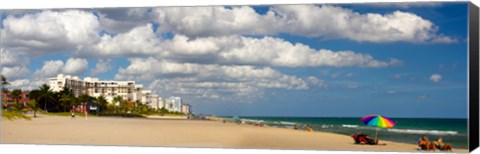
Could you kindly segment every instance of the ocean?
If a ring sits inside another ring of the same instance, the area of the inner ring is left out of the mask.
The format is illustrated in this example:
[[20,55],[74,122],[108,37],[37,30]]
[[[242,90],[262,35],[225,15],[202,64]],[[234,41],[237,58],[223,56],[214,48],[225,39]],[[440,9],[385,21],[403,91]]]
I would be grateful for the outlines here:
[[[396,126],[392,128],[386,129],[371,127],[364,125],[360,120],[361,117],[338,118],[332,117],[274,117],[240,116],[239,118],[243,120],[252,122],[261,121],[266,125],[274,127],[288,128],[293,129],[293,125],[298,125],[298,128],[304,130],[306,124],[310,124],[315,131],[322,131],[346,135],[350,135],[359,131],[373,138],[375,137],[375,131],[378,130],[378,137],[380,140],[384,140],[404,143],[417,144],[418,139],[423,135],[425,135],[432,141],[441,136],[443,137],[445,142],[452,144],[453,148],[457,148],[468,149],[467,119],[447,119],[425,118],[391,118],[396,124]],[[234,117],[219,117],[226,119],[231,119]]]

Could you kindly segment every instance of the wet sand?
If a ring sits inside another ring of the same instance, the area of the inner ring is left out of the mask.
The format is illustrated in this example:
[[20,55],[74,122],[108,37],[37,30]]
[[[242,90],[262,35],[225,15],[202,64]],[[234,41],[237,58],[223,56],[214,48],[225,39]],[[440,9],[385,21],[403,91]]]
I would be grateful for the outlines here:
[[[250,125],[239,125],[231,123],[224,123],[217,121],[176,119],[157,119],[94,117],[89,117],[87,121],[84,117],[78,117],[72,120],[70,117],[60,116],[50,116],[40,115],[40,118],[32,118],[32,120],[16,120],[10,121],[2,118],[1,129],[1,143],[46,144],[102,145],[137,146],[186,147],[238,148],[275,149],[298,149],[317,150],[378,151],[402,151],[417,152],[417,146],[413,144],[409,144],[385,141],[379,141],[387,145],[360,145],[354,144],[352,138],[348,136],[321,132],[309,132],[282,128],[264,127],[258,127]],[[454,149],[454,152],[468,153],[467,149]]]

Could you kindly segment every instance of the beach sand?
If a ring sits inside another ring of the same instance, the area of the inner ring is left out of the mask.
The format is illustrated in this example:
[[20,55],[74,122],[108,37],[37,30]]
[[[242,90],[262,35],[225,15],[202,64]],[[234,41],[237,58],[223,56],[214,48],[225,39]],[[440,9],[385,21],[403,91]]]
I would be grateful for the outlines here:
[[[82,116],[72,120],[70,117],[60,116],[50,116],[40,115],[40,118],[34,118],[30,121],[26,120],[16,120],[10,121],[2,118],[1,129],[1,143],[44,144],[64,144],[87,145],[108,145],[133,146],[189,147],[237,148],[274,149],[294,149],[317,150],[374,151],[405,151],[416,152],[417,145],[383,141],[379,141],[386,144],[388,145],[359,145],[353,144],[352,138],[348,136],[321,132],[309,132],[282,128],[264,127],[258,127],[250,125],[239,125],[232,123],[223,123],[218,121],[198,120],[166,119],[117,118],[103,117],[90,117],[86,121]],[[454,152],[468,153],[467,149],[454,149]]]

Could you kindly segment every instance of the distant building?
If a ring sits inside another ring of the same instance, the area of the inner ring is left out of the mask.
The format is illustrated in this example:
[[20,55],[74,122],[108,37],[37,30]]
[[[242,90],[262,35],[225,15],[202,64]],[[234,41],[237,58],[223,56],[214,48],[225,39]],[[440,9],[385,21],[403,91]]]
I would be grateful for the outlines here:
[[[12,98],[9,92],[2,92],[2,102],[8,104],[8,105],[12,105],[14,104],[16,100]],[[23,104],[26,106],[27,104],[30,100],[30,92],[28,91],[22,91],[21,98],[18,103]]]
[[102,81],[97,78],[86,77],[82,81],[78,76],[74,76],[59,74],[57,77],[49,79],[50,87],[52,91],[57,92],[61,91],[65,87],[71,90],[75,96],[79,96],[82,94],[88,94],[89,96],[98,97],[103,95],[109,103],[113,103],[113,98],[117,96],[121,96],[124,100],[133,101],[139,101],[145,104],[149,102],[149,97],[150,93],[141,93],[144,91],[142,85],[136,85],[134,81]]
[[180,97],[176,97],[172,96],[173,97],[169,97],[167,100],[168,107],[167,110],[175,112],[181,112],[182,108],[182,99]]
[[93,97],[98,97],[103,95],[109,103],[116,103],[117,106],[120,103],[113,102],[114,97],[121,96],[124,100],[128,100],[130,102],[140,102],[147,105],[152,108],[159,109],[165,107],[168,111],[181,112],[190,112],[190,106],[182,106],[182,98],[178,97],[171,97],[164,99],[158,95],[153,93],[149,90],[145,90],[142,85],[135,84],[135,81],[113,81],[109,80],[105,81],[100,80],[97,78],[87,77],[82,80],[77,76],[73,76],[67,75],[59,74],[55,77],[49,79],[50,89],[55,92],[58,92],[66,88],[70,89],[73,93],[77,97],[83,94],[87,94]]
[[182,104],[181,112],[185,114],[190,114],[191,112],[191,105],[187,104]]

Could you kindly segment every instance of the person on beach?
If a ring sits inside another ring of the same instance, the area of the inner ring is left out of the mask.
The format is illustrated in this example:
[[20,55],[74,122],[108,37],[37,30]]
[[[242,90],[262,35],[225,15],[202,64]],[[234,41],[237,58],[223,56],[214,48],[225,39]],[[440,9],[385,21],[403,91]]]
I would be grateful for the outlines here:
[[71,113],[71,119],[75,119],[75,112],[73,107],[72,106]]
[[313,132],[313,130],[311,126],[309,125],[311,124],[307,124],[306,127],[306,131],[311,132]]
[[430,142],[428,138],[424,135],[419,139],[418,144],[419,148],[422,150],[435,150],[435,146],[433,142]]
[[351,136],[354,140],[355,144],[359,144],[363,143],[365,144],[374,145],[378,144],[378,140],[379,139],[375,140],[369,137],[365,134],[364,134],[359,131],[358,130],[357,134],[352,134]]
[[434,141],[433,143],[435,147],[436,148],[442,151],[450,151],[450,152],[452,151],[452,147],[451,144],[444,143],[443,139],[444,138],[440,136],[437,140],[438,141]]

